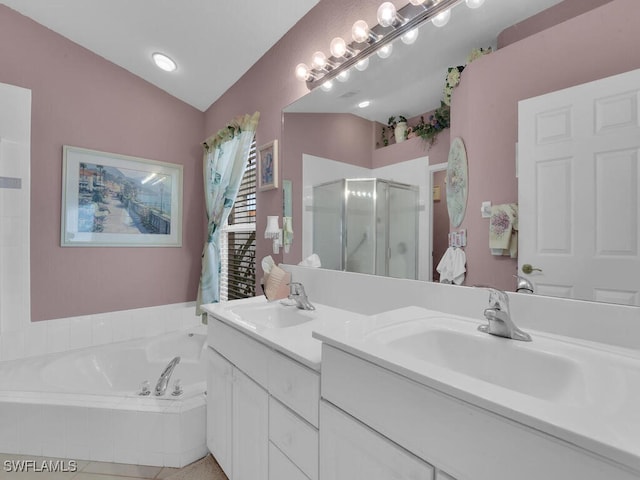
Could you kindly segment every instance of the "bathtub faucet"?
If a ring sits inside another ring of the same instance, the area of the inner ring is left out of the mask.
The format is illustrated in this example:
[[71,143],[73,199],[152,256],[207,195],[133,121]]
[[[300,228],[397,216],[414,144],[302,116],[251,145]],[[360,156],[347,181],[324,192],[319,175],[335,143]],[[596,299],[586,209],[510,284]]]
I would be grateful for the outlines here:
[[180,361],[180,355],[171,360],[161,374],[155,387],[155,396],[161,396],[165,394],[169,381],[174,369]]

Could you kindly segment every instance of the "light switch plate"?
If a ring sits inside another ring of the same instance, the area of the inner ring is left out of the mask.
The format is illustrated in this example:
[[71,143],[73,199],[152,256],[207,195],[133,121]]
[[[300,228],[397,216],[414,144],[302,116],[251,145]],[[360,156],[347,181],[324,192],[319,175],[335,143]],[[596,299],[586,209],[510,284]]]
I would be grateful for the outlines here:
[[481,212],[482,218],[490,218],[491,214],[491,210],[492,202],[490,201],[486,201],[481,203]]

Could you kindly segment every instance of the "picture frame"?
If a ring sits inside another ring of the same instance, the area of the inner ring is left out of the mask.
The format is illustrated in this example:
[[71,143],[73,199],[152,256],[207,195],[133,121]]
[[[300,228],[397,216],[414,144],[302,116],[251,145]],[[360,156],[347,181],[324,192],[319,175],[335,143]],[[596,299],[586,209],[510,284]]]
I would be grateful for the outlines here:
[[258,191],[264,191],[278,188],[278,139],[273,140],[273,141],[259,147],[258,150]]
[[61,247],[79,246],[90,247],[181,247],[182,241],[183,165],[175,164],[63,145],[63,158],[61,229]]

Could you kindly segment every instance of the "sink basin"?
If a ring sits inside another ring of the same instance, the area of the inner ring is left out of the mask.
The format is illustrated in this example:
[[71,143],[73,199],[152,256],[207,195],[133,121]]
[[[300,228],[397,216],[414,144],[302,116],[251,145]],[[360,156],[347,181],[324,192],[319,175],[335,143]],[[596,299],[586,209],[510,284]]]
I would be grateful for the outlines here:
[[554,348],[545,344],[549,340],[536,338],[530,343],[496,337],[477,331],[475,323],[453,318],[439,318],[435,317],[402,323],[370,334],[368,340],[382,344],[392,351],[472,378],[527,395],[551,401],[574,405],[582,403],[585,396],[584,375],[578,363],[568,356],[557,355]]
[[280,329],[292,327],[308,322],[316,318],[315,312],[298,309],[294,306],[287,306],[283,305],[278,302],[255,305],[245,305],[239,306],[229,309],[229,313],[235,317],[235,320],[248,326],[254,328],[259,327],[271,329]]

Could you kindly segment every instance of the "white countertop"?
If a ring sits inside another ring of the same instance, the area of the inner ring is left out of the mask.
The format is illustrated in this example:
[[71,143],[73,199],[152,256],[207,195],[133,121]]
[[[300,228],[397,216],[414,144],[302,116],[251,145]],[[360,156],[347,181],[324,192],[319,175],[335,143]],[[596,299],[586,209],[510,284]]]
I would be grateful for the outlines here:
[[[533,338],[532,346],[553,353],[559,352],[568,358],[586,362],[584,398],[562,398],[558,401],[529,395],[466,375],[390,348],[382,342],[376,341],[376,333],[414,322],[445,322],[451,319],[475,332],[480,320],[413,306],[369,316],[315,303],[316,311],[300,311],[301,315],[308,316],[310,321],[285,328],[271,328],[245,322],[231,311],[236,306],[267,305],[264,295],[226,303],[203,305],[204,310],[226,324],[317,371],[321,370],[321,346],[323,342],[438,391],[583,448],[625,466],[640,477],[640,352],[527,329]],[[607,367],[613,361],[631,381],[619,382],[615,371]],[[512,340],[489,336],[494,342],[517,342]],[[526,378],[527,372],[521,374]]]
[[[268,303],[264,296],[258,296],[225,303],[203,305],[203,309],[217,319],[257,340],[315,370],[320,372],[321,360],[321,341],[312,337],[312,332],[317,329],[334,325],[346,325],[363,316],[351,312],[315,303],[316,311],[300,311],[299,313],[312,319],[302,324],[285,328],[269,328],[244,322],[230,311],[233,308],[246,305],[263,305]],[[295,306],[283,307],[284,308],[296,308]]]
[[[392,349],[375,340],[375,333],[386,327],[415,322],[443,321],[447,318],[468,322],[470,330],[475,331],[481,321],[417,307],[408,307],[368,317],[362,316],[344,325],[334,324],[320,326],[314,329],[313,336],[319,340],[431,388],[553,436],[620,463],[640,475],[640,352],[529,330],[533,338],[532,346],[555,353],[558,349],[566,356],[585,358],[593,375],[588,374],[585,380],[590,388],[594,376],[605,381],[603,388],[585,389],[585,398],[568,399],[557,402],[525,394],[468,376]],[[614,358],[633,381],[618,385],[613,371],[607,370],[607,362]],[[511,340],[494,337],[496,342],[517,342]],[[526,378],[527,372],[521,374]]]

